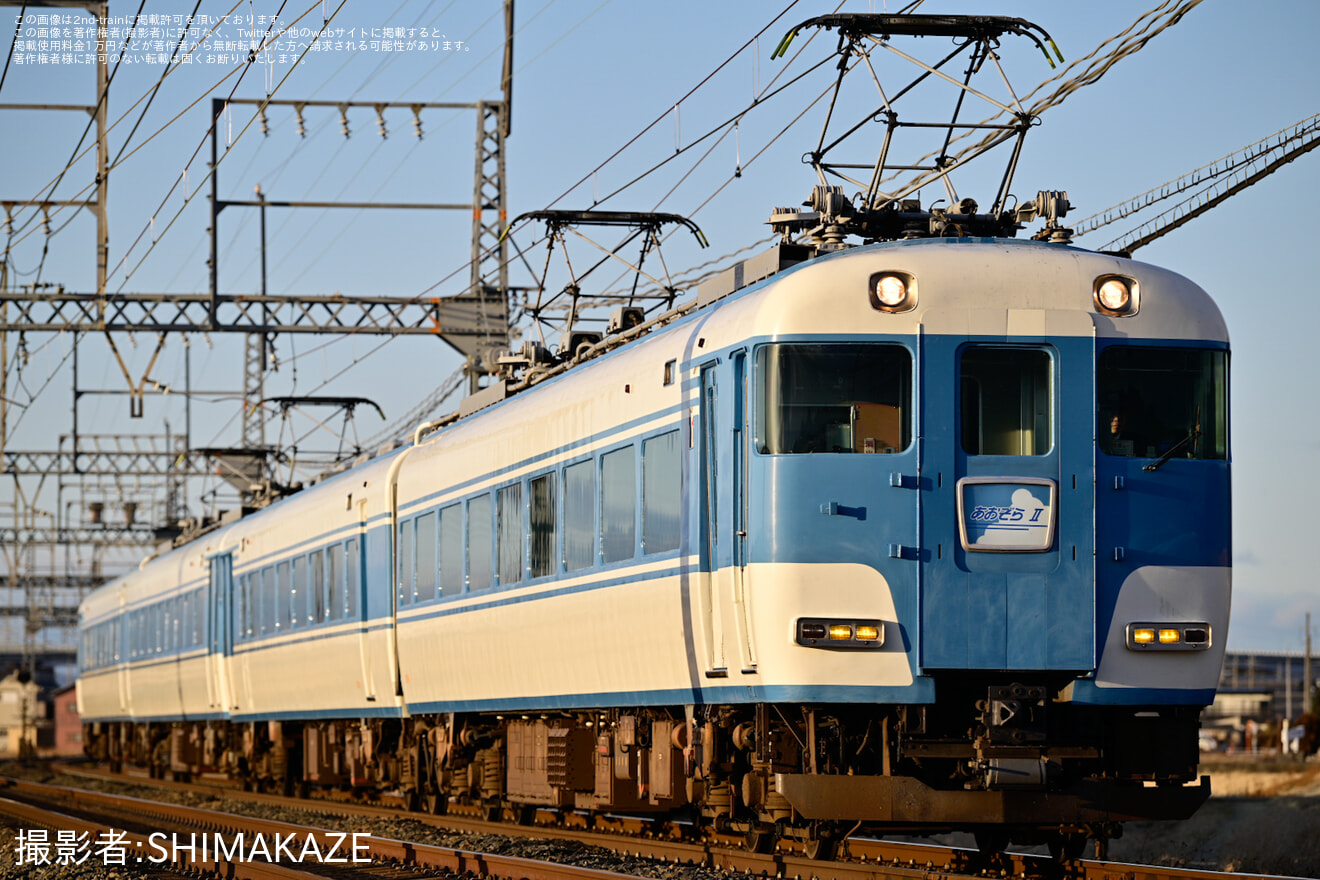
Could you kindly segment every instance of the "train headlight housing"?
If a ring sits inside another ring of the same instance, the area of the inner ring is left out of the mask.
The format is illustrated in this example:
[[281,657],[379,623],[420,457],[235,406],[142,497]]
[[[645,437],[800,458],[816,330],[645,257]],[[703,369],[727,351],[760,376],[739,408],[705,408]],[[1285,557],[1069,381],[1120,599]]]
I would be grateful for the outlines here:
[[799,645],[807,647],[838,649],[873,649],[881,647],[884,641],[884,628],[881,620],[844,618],[798,618],[794,626],[794,640]]
[[1116,317],[1124,317],[1136,314],[1139,308],[1139,288],[1135,279],[1119,275],[1101,275],[1094,280],[1093,294],[1096,307],[1100,313]]
[[1207,622],[1135,622],[1128,624],[1126,631],[1126,645],[1129,650],[1140,651],[1199,651],[1208,649],[1211,645],[1211,628]]
[[906,272],[876,272],[869,277],[868,294],[872,307],[880,311],[895,313],[909,311],[916,306],[916,288],[914,279]]

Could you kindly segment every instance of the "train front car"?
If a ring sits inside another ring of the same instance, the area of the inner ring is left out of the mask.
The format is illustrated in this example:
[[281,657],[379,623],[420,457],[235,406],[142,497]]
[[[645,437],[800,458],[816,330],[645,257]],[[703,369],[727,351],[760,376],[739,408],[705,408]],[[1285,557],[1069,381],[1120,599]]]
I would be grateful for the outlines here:
[[771,705],[733,730],[747,757],[740,792],[763,830],[790,813],[810,840],[829,840],[833,823],[861,822],[890,830],[974,829],[984,846],[1043,841],[1072,854],[1091,837],[1105,840],[1123,820],[1186,817],[1209,796],[1208,782],[1196,782],[1198,711],[1213,700],[1227,634],[1230,568],[1226,329],[1212,300],[1189,280],[1152,266],[1059,245],[991,239],[939,239],[874,245],[819,258],[771,281],[760,298],[752,341],[701,371],[704,438],[733,437],[701,467],[703,557],[716,560],[709,594],[704,699],[718,704],[754,682]]

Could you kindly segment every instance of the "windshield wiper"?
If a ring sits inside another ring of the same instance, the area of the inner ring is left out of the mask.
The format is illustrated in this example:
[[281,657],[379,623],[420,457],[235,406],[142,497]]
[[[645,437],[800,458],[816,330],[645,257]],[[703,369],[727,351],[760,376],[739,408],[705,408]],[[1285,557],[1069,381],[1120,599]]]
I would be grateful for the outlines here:
[[1192,428],[1185,437],[1173,446],[1168,449],[1160,458],[1153,462],[1144,466],[1143,471],[1153,472],[1159,468],[1180,450],[1200,437],[1201,430],[1198,424]]

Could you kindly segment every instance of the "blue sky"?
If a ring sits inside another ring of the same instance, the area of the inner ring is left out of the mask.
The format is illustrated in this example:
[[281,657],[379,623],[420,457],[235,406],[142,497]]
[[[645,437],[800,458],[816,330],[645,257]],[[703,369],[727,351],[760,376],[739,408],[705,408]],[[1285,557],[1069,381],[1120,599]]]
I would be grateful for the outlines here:
[[[702,253],[683,234],[666,245],[665,262],[676,270],[741,250],[764,238],[771,207],[801,203],[814,179],[798,158],[816,142],[823,106],[769,142],[827,86],[829,67],[751,110],[752,97],[786,69],[789,77],[828,55],[834,38],[816,40],[792,64],[769,56],[789,24],[835,10],[833,4],[800,1],[746,50],[728,59],[789,4],[728,0],[712,4],[623,0],[518,0],[512,134],[507,145],[509,216],[546,207],[586,208],[745,109],[738,131],[696,147],[601,204],[608,209],[669,211],[693,216],[712,242]],[[1296,649],[1302,645],[1302,613],[1320,608],[1309,557],[1309,514],[1320,435],[1312,378],[1315,248],[1308,235],[1311,201],[1320,190],[1320,156],[1312,153],[1137,254],[1200,282],[1220,304],[1232,334],[1235,587],[1230,649]],[[1067,190],[1078,219],[1154,187],[1316,113],[1320,68],[1311,43],[1320,8],[1307,0],[1276,0],[1252,5],[1206,0],[1102,78],[1044,113],[1026,143],[1013,190],[1024,201],[1041,189]],[[371,108],[349,110],[347,139],[336,109],[308,107],[301,138],[292,112],[271,109],[266,136],[244,107],[222,121],[221,197],[248,198],[257,183],[274,199],[466,202],[471,200],[475,115],[470,111],[424,111],[419,141],[408,110],[387,110],[383,140]],[[335,30],[422,29],[449,48],[392,52],[338,48],[308,54],[297,64],[252,65],[235,92],[238,97],[380,102],[464,102],[497,98],[503,17],[498,2],[315,2],[287,3],[279,19],[314,29],[328,15]],[[183,194],[205,182],[210,95],[229,94],[236,65],[201,61],[170,74],[110,179],[111,292],[205,292],[208,185],[185,205]],[[463,290],[471,220],[464,212],[271,211],[267,214],[271,291],[442,296]],[[320,339],[307,336],[277,341],[278,370],[268,377],[267,393],[372,397],[394,421],[454,372],[459,358],[436,340]],[[83,113],[0,111],[0,201],[27,198],[62,170],[87,120]],[[10,397],[23,405],[10,448],[52,448],[70,427],[69,339],[31,333],[20,387],[11,385]],[[1008,0],[994,5],[927,0],[919,12],[1014,15],[1043,25],[1070,62],[1130,26],[1150,3],[1069,4]],[[51,282],[82,292],[95,288],[91,215],[54,214],[49,248],[39,225],[18,216],[12,254],[18,283]],[[10,64],[0,102],[87,103],[96,98],[92,66]],[[185,421],[180,396],[148,395],[143,419],[130,419],[126,397],[89,393],[78,404],[82,433],[158,433]],[[254,292],[259,284],[256,212],[232,207],[220,219],[222,292]],[[193,388],[235,392],[241,385],[241,348],[237,339],[189,337]],[[239,402],[230,394],[192,408],[194,446],[237,445]],[[1054,73],[1030,42],[1006,36],[1000,54],[1013,87],[1022,95]],[[157,83],[163,67],[141,62],[120,67],[110,93],[114,121]],[[79,347],[81,388],[122,389],[126,383],[103,339]],[[990,155],[954,179],[960,193],[988,205],[1003,162]],[[176,337],[161,351],[151,377],[181,388],[186,347]],[[204,1],[201,14],[274,16],[279,3]],[[134,378],[145,371],[156,341],[141,336],[117,341]],[[198,53],[245,53],[248,26],[230,22],[214,38],[231,44]],[[944,117],[952,94],[931,89],[904,111]],[[55,198],[73,198],[92,176],[85,158],[66,177]],[[193,4],[147,0],[143,14],[185,15]],[[9,50],[18,9],[0,9],[0,52]],[[897,2],[847,0],[842,11],[897,11]],[[358,411],[358,435],[367,437],[385,426],[374,413]],[[113,156],[138,117],[136,109],[109,135]],[[134,485],[105,486],[106,499],[137,497]],[[896,44],[936,58],[931,40]],[[1102,230],[1077,242],[1095,248],[1110,240]],[[178,30],[166,23],[159,37],[170,51]],[[120,2],[111,13],[127,17],[138,5]],[[48,485],[40,499],[48,510],[57,505]]]

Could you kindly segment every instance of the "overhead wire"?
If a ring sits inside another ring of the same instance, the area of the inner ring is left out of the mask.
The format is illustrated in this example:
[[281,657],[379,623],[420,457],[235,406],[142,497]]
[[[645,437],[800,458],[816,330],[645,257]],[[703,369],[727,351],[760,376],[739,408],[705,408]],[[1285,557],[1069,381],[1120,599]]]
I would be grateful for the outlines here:
[[0,92],[2,92],[4,84],[21,30],[21,27],[25,13],[27,4],[23,3],[16,21],[16,25],[14,34],[4,66],[3,72],[0,72]]
[[[87,147],[67,163],[65,169],[54,179],[41,187],[36,196],[23,202],[16,202],[16,207],[20,210],[29,207],[42,200],[47,193],[51,194],[64,174],[92,150],[96,148],[94,144]],[[117,119],[106,128],[106,136],[120,125],[151,92],[144,93]],[[199,102],[226,80],[243,68],[234,68],[213,85],[195,101],[188,105],[184,112]],[[185,53],[185,58],[189,56],[206,42],[219,26],[218,22]],[[183,111],[167,122],[148,138],[148,143],[181,117]],[[95,186],[94,182],[85,186],[71,197],[68,201],[75,202]],[[56,216],[68,206],[62,205],[56,207],[49,216]],[[29,232],[23,233],[15,243],[20,243],[33,233]],[[132,154],[120,158],[119,164],[128,159]],[[107,166],[107,173],[118,166]],[[238,6],[241,0],[237,1],[230,11]],[[30,226],[31,220],[24,227]]]
[[[158,237],[148,248],[141,258],[125,276],[116,290],[116,294],[120,293],[128,282],[173,225],[191,200],[210,179],[224,159],[230,155],[234,145],[239,142],[258,117],[260,112],[266,107],[267,103],[279,90],[297,68],[298,64],[306,57],[307,51],[295,58],[290,68],[263,102],[259,104],[258,111],[252,115],[233,141],[217,159],[215,165],[208,168],[201,178],[196,188],[184,199],[184,203],[172,217]],[[192,164],[219,122],[218,116],[212,122],[195,150],[184,166],[185,170]],[[120,265],[126,263],[129,255],[149,230],[150,226],[145,226],[126,251],[124,259]],[[153,214],[153,218],[165,205],[181,181],[181,177],[176,179],[159,206]],[[314,3],[305,12],[291,23],[290,28],[311,12],[320,3]],[[332,21],[348,0],[342,0],[326,22]],[[229,96],[231,100],[243,78],[241,73],[239,79],[234,85]],[[325,24],[313,39],[312,46],[316,43],[326,28]],[[262,44],[263,48],[269,41],[270,34],[268,27],[267,35]],[[244,73],[250,66],[250,61],[244,65]],[[202,99],[198,98],[188,109],[189,109]],[[277,37],[289,28],[285,28]]]

